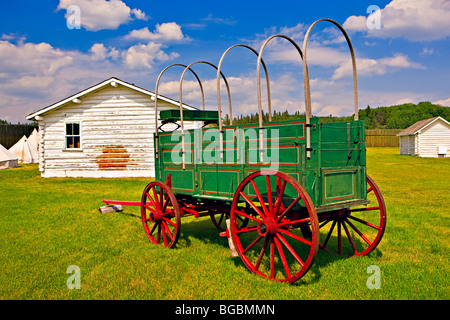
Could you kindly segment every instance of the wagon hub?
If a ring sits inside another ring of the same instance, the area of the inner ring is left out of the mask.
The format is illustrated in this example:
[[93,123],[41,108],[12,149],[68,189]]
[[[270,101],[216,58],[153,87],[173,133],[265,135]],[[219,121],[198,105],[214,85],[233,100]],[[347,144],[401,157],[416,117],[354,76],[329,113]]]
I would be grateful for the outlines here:
[[258,223],[258,228],[257,226],[258,233],[262,236],[272,235],[276,234],[277,230],[277,226],[276,221],[272,218],[268,218]]
[[161,221],[163,218],[163,213],[159,210],[154,210],[156,211],[152,211],[149,216],[150,220],[153,222]]

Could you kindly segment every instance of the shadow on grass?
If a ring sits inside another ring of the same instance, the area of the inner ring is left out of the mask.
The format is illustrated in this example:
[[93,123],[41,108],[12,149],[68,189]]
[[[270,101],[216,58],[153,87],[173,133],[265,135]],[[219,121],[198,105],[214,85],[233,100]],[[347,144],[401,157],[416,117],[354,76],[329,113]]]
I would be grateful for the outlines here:
[[[175,250],[182,250],[191,246],[193,239],[222,248],[229,249],[228,239],[219,235],[221,231],[216,228],[209,217],[196,218],[192,217],[185,217],[181,219],[181,232]],[[303,286],[318,282],[322,276],[321,270],[338,261],[353,258],[348,256],[341,256],[319,249],[315,261],[306,275],[291,285],[296,286]],[[237,267],[247,268],[240,257],[231,257],[231,251],[229,258],[234,264]],[[134,220],[136,223],[140,223],[140,215],[125,211],[120,214]],[[335,249],[332,244],[337,243],[337,236],[331,236],[329,240],[329,244],[330,249]],[[379,258],[383,255],[379,249],[375,249],[369,256]]]

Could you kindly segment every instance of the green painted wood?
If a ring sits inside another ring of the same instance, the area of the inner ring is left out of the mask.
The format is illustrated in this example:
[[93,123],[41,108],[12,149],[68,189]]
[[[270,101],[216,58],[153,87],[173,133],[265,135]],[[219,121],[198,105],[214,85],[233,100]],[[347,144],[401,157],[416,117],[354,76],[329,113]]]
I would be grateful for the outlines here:
[[[223,127],[224,152],[221,158],[219,128],[202,128],[185,131],[186,153],[186,170],[182,171],[181,158],[181,136],[180,131],[159,133],[160,156],[156,163],[156,178],[165,182],[167,173],[171,175],[172,188],[176,194],[185,194],[207,199],[227,200],[231,201],[240,182],[252,172],[262,169],[270,169],[282,171],[294,177],[306,189],[319,212],[329,209],[344,208],[351,202],[366,200],[366,157],[364,127],[364,121],[356,121],[337,123],[320,123],[320,118],[311,118],[311,145],[313,149],[310,160],[306,158],[305,120],[295,120],[264,123],[264,150],[262,163],[259,157],[259,127],[254,124],[227,126]],[[294,195],[288,189],[285,195],[286,204]],[[276,181],[271,178],[271,189],[274,197]],[[256,181],[258,186],[265,190],[265,181]],[[247,191],[250,197],[256,195],[250,186]]]

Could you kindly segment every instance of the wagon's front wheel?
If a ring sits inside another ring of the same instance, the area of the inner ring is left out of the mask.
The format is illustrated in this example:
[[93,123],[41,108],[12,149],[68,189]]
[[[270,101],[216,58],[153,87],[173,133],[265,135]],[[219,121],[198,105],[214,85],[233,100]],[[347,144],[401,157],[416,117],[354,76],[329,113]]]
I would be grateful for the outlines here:
[[380,190],[373,180],[368,176],[366,176],[367,194],[367,198],[370,202],[368,205],[344,209],[334,213],[319,215],[320,225],[320,229],[325,231],[326,236],[322,237],[323,241],[319,247],[326,251],[340,255],[355,256],[363,256],[368,254],[376,248],[382,239],[386,226],[386,208],[384,200]]
[[[250,271],[256,274],[276,281],[292,283],[301,278],[311,267],[317,254],[319,243],[319,228],[318,221],[314,206],[310,198],[298,181],[283,172],[265,170],[255,172],[242,181],[235,193],[230,212],[231,219],[230,232],[236,249],[244,263]],[[249,218],[248,226],[240,226],[240,218]]]
[[152,243],[159,244],[169,248],[174,247],[179,238],[181,225],[180,210],[176,199],[170,187],[164,183],[157,181],[149,183],[144,190],[141,201],[141,217],[145,232],[148,238]]

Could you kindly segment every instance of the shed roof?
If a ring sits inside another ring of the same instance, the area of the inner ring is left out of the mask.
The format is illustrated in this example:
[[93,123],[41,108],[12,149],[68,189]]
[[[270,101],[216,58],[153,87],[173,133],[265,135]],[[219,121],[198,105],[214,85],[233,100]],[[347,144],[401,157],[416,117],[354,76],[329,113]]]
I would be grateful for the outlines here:
[[[33,120],[37,116],[44,114],[50,111],[62,106],[67,103],[79,98],[85,95],[108,85],[110,85],[114,82],[121,85],[145,94],[149,95],[153,100],[155,96],[155,93],[151,91],[141,88],[133,84],[126,82],[115,77],[112,77],[88,88],[64,99],[49,106],[43,108],[25,117],[28,120]],[[163,100],[174,105],[179,107],[180,103],[177,101],[164,96],[158,94],[158,99]],[[190,110],[199,110],[196,108],[183,103],[183,108]]]
[[438,117],[428,118],[430,119],[421,120],[415,123],[409,127],[398,133],[397,136],[413,135],[417,133],[421,130],[430,125],[437,120],[440,119],[442,120],[449,125],[450,125],[450,123],[441,117],[439,115]]

